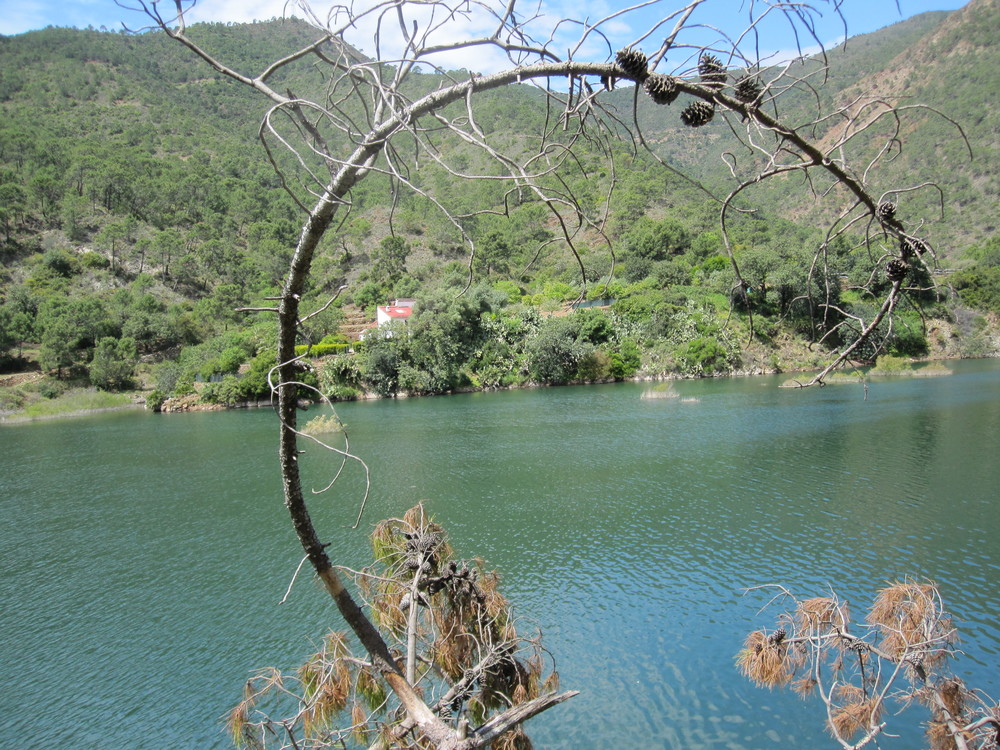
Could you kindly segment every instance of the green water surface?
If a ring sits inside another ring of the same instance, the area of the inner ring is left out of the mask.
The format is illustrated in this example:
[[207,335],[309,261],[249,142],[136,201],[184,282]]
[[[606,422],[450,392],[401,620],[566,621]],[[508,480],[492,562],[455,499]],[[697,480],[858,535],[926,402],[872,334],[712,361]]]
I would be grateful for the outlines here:
[[[995,362],[965,362],[950,377],[878,382],[867,393],[851,385],[801,391],[778,390],[779,377],[679,382],[675,399],[644,400],[642,384],[559,388],[340,405],[354,452],[371,467],[372,491],[360,531],[347,529],[358,512],[364,473],[353,462],[333,491],[313,498],[313,516],[337,560],[353,567],[366,564],[366,528],[422,499],[447,528],[460,555],[482,557],[503,572],[506,593],[526,622],[539,628],[558,663],[563,686],[583,693],[528,725],[537,748],[713,748],[834,747],[822,728],[822,707],[782,693],[756,689],[738,677],[732,662],[747,630],[772,621],[757,614],[764,594],[742,595],[745,587],[777,581],[804,595],[825,594],[832,585],[860,609],[884,581],[911,574],[937,580],[964,635],[959,673],[968,683],[1000,694],[1000,630],[993,612],[999,575],[1000,369]],[[280,496],[273,414],[261,410],[202,414],[117,413],[0,429],[0,746],[24,748],[225,748],[222,720],[252,669],[295,665],[338,619],[320,590],[308,579],[299,583],[286,604],[278,605],[300,557]],[[311,447],[303,458],[305,474],[316,488],[326,484],[340,462]],[[904,721],[881,748],[917,748],[921,735]]]

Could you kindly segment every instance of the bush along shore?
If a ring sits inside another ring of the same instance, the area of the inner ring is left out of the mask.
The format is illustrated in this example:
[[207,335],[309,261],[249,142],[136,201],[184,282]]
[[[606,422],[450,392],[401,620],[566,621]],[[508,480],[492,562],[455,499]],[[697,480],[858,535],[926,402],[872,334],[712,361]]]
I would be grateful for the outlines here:
[[[417,396],[557,385],[807,372],[818,370],[833,358],[830,351],[814,346],[789,326],[758,327],[751,341],[746,323],[735,317],[727,324],[722,308],[704,305],[675,309],[667,320],[648,315],[630,318],[624,305],[544,313],[533,307],[458,299],[419,309],[408,322],[368,328],[364,341],[352,341],[341,331],[298,349],[300,393],[303,403]],[[153,411],[176,412],[271,406],[269,377],[276,361],[269,338],[272,326],[258,324],[159,356],[140,356],[129,346],[94,353],[91,363],[75,363],[44,373],[30,355],[19,359],[20,373],[0,375],[0,419],[8,423],[142,405]],[[927,319],[916,329],[899,322],[881,339],[882,349],[862,353],[856,369],[843,369],[828,382],[858,382],[859,378],[896,377],[930,372],[914,362],[1000,355],[1000,328],[994,315],[961,311],[946,318]]]

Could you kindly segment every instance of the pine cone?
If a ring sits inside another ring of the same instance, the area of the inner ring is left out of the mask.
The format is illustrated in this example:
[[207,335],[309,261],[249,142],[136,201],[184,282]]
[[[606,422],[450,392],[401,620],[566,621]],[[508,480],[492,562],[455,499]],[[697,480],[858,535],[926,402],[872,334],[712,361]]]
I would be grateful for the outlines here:
[[878,219],[883,222],[892,221],[895,215],[896,205],[893,203],[886,201],[878,203],[876,214]]
[[778,628],[769,638],[772,644],[778,645],[784,640],[787,635],[786,629],[782,628]]
[[713,106],[704,102],[698,101],[687,106],[681,113],[681,119],[684,124],[690,127],[700,127],[706,124],[712,120],[715,111]]
[[918,238],[909,238],[903,237],[900,242],[900,253],[904,259],[912,258],[915,255],[923,255],[928,249],[927,244],[922,240]]
[[617,63],[627,76],[642,84],[650,76],[647,67],[648,63],[646,55],[640,51],[630,47],[620,50],[616,55],[616,59]]
[[701,56],[698,68],[701,75],[701,82],[706,86],[711,88],[720,89],[725,85],[727,78],[726,70],[720,59],[714,55],[706,53]]
[[905,662],[913,666],[920,666],[923,664],[925,653],[922,651],[911,651],[905,654],[904,659]]
[[885,269],[886,275],[889,281],[893,282],[900,281],[904,279],[909,269],[909,265],[904,260],[893,258],[887,262]]
[[676,99],[679,93],[677,87],[677,82],[673,77],[666,75],[653,73],[646,80],[644,86],[647,93],[654,102],[659,105],[668,105]]
[[763,92],[763,86],[757,78],[750,76],[744,76],[737,81],[734,91],[735,98],[742,102],[747,104],[755,102]]

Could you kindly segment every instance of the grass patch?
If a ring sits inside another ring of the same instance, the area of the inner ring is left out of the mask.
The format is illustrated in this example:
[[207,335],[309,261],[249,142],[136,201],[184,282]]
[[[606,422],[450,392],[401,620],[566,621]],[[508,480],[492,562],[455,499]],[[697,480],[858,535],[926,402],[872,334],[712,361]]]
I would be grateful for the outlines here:
[[923,367],[914,369],[913,372],[913,377],[937,377],[950,375],[954,372],[941,362],[936,361],[930,363]]
[[321,415],[308,421],[302,429],[303,433],[314,436],[322,434],[338,433],[343,431],[344,426],[337,416],[332,414]]
[[22,411],[12,414],[9,421],[31,420],[56,416],[67,415],[74,413],[124,407],[132,405],[132,399],[129,394],[119,393],[110,393],[93,389],[70,390],[57,398],[39,400],[26,406]]
[[858,370],[853,370],[849,371],[836,371],[828,375],[823,381],[829,385],[856,385],[867,380],[865,373]]
[[914,367],[913,364],[901,358],[886,356],[878,358],[876,367],[869,371],[869,375],[875,377],[905,377],[916,378],[937,377],[951,375],[952,371],[941,362],[932,362],[922,367]]
[[912,375],[912,364],[904,358],[887,355],[878,356],[876,366],[869,371],[869,375],[877,377],[898,376],[908,376]]
[[673,382],[666,382],[654,386],[650,388],[645,389],[641,395],[641,400],[664,399],[675,399],[680,397],[674,386]]
[[15,412],[23,408],[28,399],[24,391],[20,388],[5,388],[0,390],[0,413],[7,412]]

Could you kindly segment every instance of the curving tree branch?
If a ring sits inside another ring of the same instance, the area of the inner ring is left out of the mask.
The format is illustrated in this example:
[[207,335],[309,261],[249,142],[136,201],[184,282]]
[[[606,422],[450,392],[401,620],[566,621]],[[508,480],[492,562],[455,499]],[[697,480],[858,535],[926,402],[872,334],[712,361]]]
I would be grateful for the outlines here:
[[[905,279],[929,247],[896,218],[885,195],[899,196],[916,186],[875,190],[871,181],[879,166],[898,151],[905,108],[861,99],[804,123],[787,123],[779,114],[779,103],[790,91],[812,91],[812,80],[826,76],[825,54],[803,71],[788,63],[769,69],[758,53],[758,28],[771,14],[784,19],[797,46],[818,41],[815,7],[772,0],[750,4],[744,30],[733,38],[716,30],[719,41],[709,47],[686,39],[689,32],[711,28],[693,21],[707,0],[668,9],[629,45],[614,51],[612,26],[661,6],[660,0],[646,0],[594,22],[558,19],[545,30],[535,9],[522,14],[516,0],[497,5],[481,0],[378,0],[366,6],[334,5],[324,17],[301,3],[317,34],[316,41],[273,62],[256,76],[239,72],[198,45],[196,30],[185,23],[193,1],[138,0],[138,7],[156,27],[234,82],[254,89],[273,105],[261,127],[261,138],[283,183],[306,214],[275,309],[279,323],[274,389],[279,421],[279,456],[286,506],[307,559],[368,654],[369,664],[384,679],[408,714],[405,723],[435,748],[483,747],[530,717],[570,697],[568,692],[518,704],[475,728],[447,725],[417,691],[412,657],[404,673],[382,634],[345,586],[312,520],[302,487],[297,416],[300,359],[294,355],[302,321],[311,315],[300,308],[320,242],[352,208],[351,189],[372,173],[389,176],[395,190],[406,188],[426,197],[459,230],[475,258],[475,239],[462,229],[462,216],[413,178],[422,163],[434,162],[455,180],[497,180],[542,202],[560,229],[560,243],[574,255],[587,279],[575,243],[584,229],[606,239],[607,206],[588,210],[574,195],[560,173],[574,166],[574,145],[585,140],[622,140],[653,153],[633,113],[630,133],[625,132],[625,119],[605,106],[601,95],[621,80],[635,84],[634,102],[645,95],[664,107],[685,96],[680,122],[697,130],[720,114],[749,156],[725,155],[735,186],[720,200],[720,227],[736,279],[733,297],[752,313],[753,305],[730,239],[729,213],[753,211],[743,198],[754,185],[799,174],[818,197],[836,192],[843,205],[811,263],[810,278],[822,264],[831,242],[864,226],[858,245],[875,257],[870,287],[886,280],[877,314],[846,341],[830,366],[801,386],[818,384],[874,336],[905,294]],[[486,92],[517,84],[536,86],[546,97],[549,115],[535,134],[524,134],[514,148],[486,135],[477,117],[477,103]],[[306,58],[323,67],[328,83],[325,94],[309,99],[269,85],[281,70]],[[496,54],[508,62],[504,70],[458,79],[443,70],[448,55],[473,51]],[[472,174],[449,163],[437,145],[442,135],[457,138],[484,155],[495,168],[493,174]],[[856,144],[879,137],[884,140],[858,169],[852,166]],[[420,70],[439,72],[437,88],[426,92],[412,82]],[[291,180],[274,151],[275,144],[290,152],[300,174]],[[827,316],[838,312],[828,285],[826,299],[808,301]],[[651,45],[651,58],[639,49],[663,27],[672,28],[664,40]],[[863,723],[873,737],[880,728],[874,716]],[[681,170],[680,174],[712,196],[712,191]],[[891,122],[888,136],[875,133],[882,122]],[[366,46],[376,51],[371,59],[359,51]],[[596,44],[600,59],[586,59]]]

